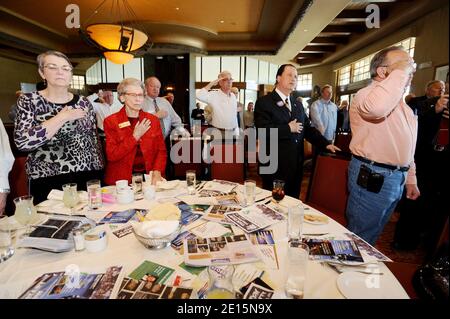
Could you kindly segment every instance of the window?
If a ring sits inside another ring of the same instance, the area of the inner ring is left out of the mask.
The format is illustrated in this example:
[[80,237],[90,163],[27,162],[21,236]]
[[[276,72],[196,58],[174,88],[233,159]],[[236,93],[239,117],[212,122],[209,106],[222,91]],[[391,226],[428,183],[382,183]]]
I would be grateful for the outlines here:
[[298,77],[297,90],[300,91],[307,91],[312,90],[312,73],[309,73],[305,74],[300,74]]
[[[372,59],[377,52],[374,53],[359,60],[355,62],[345,66],[338,70],[337,86],[342,86],[361,81],[368,79],[370,79],[370,63]],[[392,45],[395,46],[403,46],[405,50],[409,53],[411,57],[414,57],[415,49],[415,45],[416,37],[411,37]]]
[[353,73],[352,82],[356,82],[371,78],[370,77],[370,62],[373,56],[374,55],[372,55],[360,60],[353,64]]
[[341,68],[339,71],[338,85],[341,86],[346,85],[350,83],[350,77],[351,67],[349,64],[348,66]]
[[70,86],[73,89],[79,90],[83,90],[85,85],[85,80],[84,76],[74,75],[73,74],[72,79]]

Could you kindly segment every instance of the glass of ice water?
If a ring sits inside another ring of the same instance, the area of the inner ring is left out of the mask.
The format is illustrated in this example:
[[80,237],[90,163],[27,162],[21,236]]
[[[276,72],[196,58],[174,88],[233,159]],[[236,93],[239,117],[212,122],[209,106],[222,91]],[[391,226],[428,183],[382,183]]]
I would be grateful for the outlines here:
[[79,201],[79,198],[77,188],[77,184],[75,183],[67,183],[69,184],[65,184],[62,186],[63,190],[63,200],[64,206],[65,206],[71,209],[71,213],[73,214],[73,210]]
[[102,205],[101,187],[101,183],[100,180],[91,180],[87,182],[88,202],[89,208],[94,210],[100,208]]
[[299,299],[303,299],[304,297],[305,284],[307,272],[307,266],[309,255],[309,248],[307,244],[297,241],[295,241],[290,243],[288,250],[287,261],[287,266],[286,273],[288,274],[285,286],[285,290],[287,298]]
[[288,238],[291,240],[300,240],[301,236],[303,223],[304,213],[304,209],[302,204],[301,203],[296,205],[290,206],[288,208]]
[[11,228],[9,224],[9,221],[7,216],[0,216],[0,263],[4,262],[14,255],[14,249],[12,243],[12,239]]
[[132,176],[132,186],[134,194],[138,196],[143,194],[143,174],[139,173],[134,173]]
[[254,180],[246,180],[244,183],[244,195],[245,205],[248,206],[253,205],[255,201],[256,183]]
[[194,194],[195,194],[196,176],[196,171],[194,170],[187,170],[186,173],[186,181],[189,194],[193,195]]

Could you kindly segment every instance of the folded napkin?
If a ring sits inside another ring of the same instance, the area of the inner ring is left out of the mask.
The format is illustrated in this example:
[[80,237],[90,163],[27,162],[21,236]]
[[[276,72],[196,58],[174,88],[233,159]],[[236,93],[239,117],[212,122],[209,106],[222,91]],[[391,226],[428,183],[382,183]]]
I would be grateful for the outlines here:
[[[58,200],[62,201],[64,192],[60,190],[54,189],[52,189],[49,194],[48,193],[47,199],[52,200]],[[80,201],[87,201],[88,199],[88,195],[86,191],[78,191],[78,194]]]
[[179,221],[146,221],[142,222],[130,221],[131,224],[136,233],[141,236],[147,238],[160,238],[168,236],[175,232],[179,226]]

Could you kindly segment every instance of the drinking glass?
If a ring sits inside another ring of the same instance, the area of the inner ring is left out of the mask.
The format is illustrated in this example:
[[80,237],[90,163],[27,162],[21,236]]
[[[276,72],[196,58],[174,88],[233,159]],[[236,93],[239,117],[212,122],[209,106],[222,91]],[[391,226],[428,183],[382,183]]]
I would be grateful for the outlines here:
[[212,266],[208,267],[209,285],[208,291],[206,295],[206,299],[234,299],[235,295],[233,287],[232,280],[234,273],[234,265],[227,265],[225,266]]
[[272,198],[277,202],[278,206],[278,210],[280,210],[279,203],[285,196],[285,193],[284,188],[285,182],[282,180],[274,180],[273,183]]
[[248,206],[253,205],[255,201],[256,183],[254,180],[246,180],[244,183],[244,195],[245,205]]
[[285,286],[285,290],[287,298],[299,299],[303,299],[305,286],[307,266],[309,254],[309,248],[307,244],[296,241],[290,243],[290,246],[288,247],[287,262],[287,266],[286,273],[288,274]]
[[0,263],[4,262],[14,255],[14,249],[12,243],[12,237],[11,228],[8,222],[8,217],[6,216],[0,216]]
[[194,194],[195,194],[196,176],[196,171],[194,170],[187,170],[186,173],[186,181],[189,194],[193,195]]
[[288,207],[288,238],[291,240],[300,240],[301,236],[304,214],[304,209],[302,204],[301,203],[296,205]]
[[35,207],[33,203],[33,196],[27,195],[25,196],[18,197],[14,199],[14,203],[16,207],[14,216],[17,221],[23,225],[27,225],[31,223],[32,221],[36,219],[37,215],[37,212]]
[[87,182],[88,202],[89,208],[94,210],[100,208],[102,205],[101,184],[100,180],[91,180]]
[[142,190],[143,180],[143,174],[139,173],[134,173],[132,176],[132,186],[134,194],[138,196],[141,195],[142,195],[143,189]]
[[199,120],[194,120],[193,122],[192,131],[192,135],[193,137],[197,137],[201,135],[201,121]]
[[71,209],[71,213],[73,214],[73,209],[77,204],[79,202],[79,198],[77,190],[77,184],[75,183],[67,183],[69,184],[65,184],[62,186],[63,190],[63,200],[64,206],[65,206]]

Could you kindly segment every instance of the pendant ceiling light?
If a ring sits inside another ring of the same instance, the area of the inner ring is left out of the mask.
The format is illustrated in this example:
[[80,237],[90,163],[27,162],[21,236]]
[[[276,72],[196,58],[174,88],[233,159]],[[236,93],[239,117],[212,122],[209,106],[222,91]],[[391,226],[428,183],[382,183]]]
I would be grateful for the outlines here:
[[[144,28],[137,23],[137,18],[131,7],[126,0],[116,1],[118,0],[103,0],[99,5],[84,23],[80,30],[80,36],[88,43],[96,47],[102,51],[106,59],[117,64],[125,64],[131,61],[136,54],[141,54],[148,50],[152,45],[148,42],[148,37]],[[103,16],[108,17],[110,21],[98,21],[88,24],[92,20],[99,20]]]

